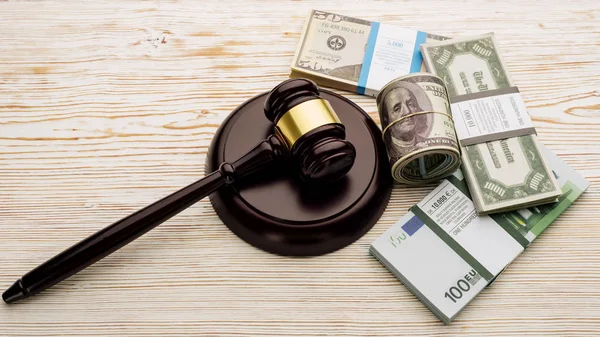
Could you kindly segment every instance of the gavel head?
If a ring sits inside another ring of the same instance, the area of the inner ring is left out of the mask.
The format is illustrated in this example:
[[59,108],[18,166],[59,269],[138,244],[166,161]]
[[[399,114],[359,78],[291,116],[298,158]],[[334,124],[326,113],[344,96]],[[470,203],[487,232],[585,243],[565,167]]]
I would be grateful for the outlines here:
[[264,107],[265,115],[275,126],[275,134],[287,147],[295,164],[300,167],[300,176],[304,181],[315,182],[327,182],[337,180],[345,175],[353,166],[356,155],[355,147],[345,139],[346,135],[344,126],[327,100],[321,98],[316,83],[306,79],[291,79],[281,83],[272,90],[266,99]]

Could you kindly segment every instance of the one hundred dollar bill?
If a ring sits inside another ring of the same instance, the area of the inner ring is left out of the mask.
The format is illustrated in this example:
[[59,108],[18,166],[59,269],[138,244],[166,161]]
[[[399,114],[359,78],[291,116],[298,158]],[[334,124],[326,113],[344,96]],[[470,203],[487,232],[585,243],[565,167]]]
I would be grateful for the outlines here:
[[[463,147],[462,152],[463,169],[479,214],[496,213],[551,202],[560,194],[560,189],[539,149],[540,144],[535,133],[503,140],[495,140]],[[512,87],[512,82],[506,67],[496,46],[494,34],[490,33],[485,35],[441,41],[435,41],[420,45],[427,69],[442,78],[447,87],[451,103],[456,98],[462,95],[491,90]]]
[[455,171],[460,165],[460,151],[457,138],[450,111],[450,105],[444,84],[440,78],[429,73],[415,73],[400,77],[391,81],[382,88],[376,99],[383,132],[383,136],[392,170],[392,175],[396,181],[408,184],[421,184],[439,180]]
[[414,30],[392,26],[319,10],[311,10],[305,24],[291,67],[291,77],[305,77],[313,80],[320,85],[369,95],[374,97],[382,86],[394,78],[410,73],[422,71],[422,58],[419,48],[421,44],[429,40],[442,40],[446,38]]
[[551,204],[491,215],[477,215],[463,175],[459,170],[447,178],[394,225],[371,244],[369,252],[389,270],[441,320],[447,324],[488,285],[537,237],[586,190],[589,184],[584,178],[546,148],[542,146],[541,150],[546,156],[561,186],[562,193],[557,202]]

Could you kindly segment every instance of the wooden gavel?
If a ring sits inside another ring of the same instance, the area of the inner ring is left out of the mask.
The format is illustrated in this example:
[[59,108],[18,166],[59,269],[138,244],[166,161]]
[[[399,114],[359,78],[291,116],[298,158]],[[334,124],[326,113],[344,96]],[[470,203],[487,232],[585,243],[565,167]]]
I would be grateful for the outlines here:
[[8,304],[34,295],[64,280],[114,252],[210,194],[221,188],[269,167],[279,160],[290,160],[303,181],[317,184],[335,181],[341,178],[352,168],[356,155],[355,147],[346,138],[345,128],[328,102],[320,97],[318,87],[312,81],[304,79],[291,79],[281,83],[270,92],[264,105],[265,116],[274,124],[274,133],[258,144],[246,154],[232,163],[222,163],[216,171],[172,194],[126,217],[99,231],[62,252],[26,274],[2,294],[3,300]]

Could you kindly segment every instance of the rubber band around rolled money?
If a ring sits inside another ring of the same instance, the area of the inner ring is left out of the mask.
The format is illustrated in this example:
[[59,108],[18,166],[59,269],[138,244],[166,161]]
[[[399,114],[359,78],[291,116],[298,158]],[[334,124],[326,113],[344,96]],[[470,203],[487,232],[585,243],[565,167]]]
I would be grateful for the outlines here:
[[[414,160],[422,160],[424,157],[430,155],[426,153],[422,153],[417,156],[419,157],[406,161],[405,164],[400,167],[397,166],[403,161],[397,160],[392,166],[392,175],[397,181],[409,184],[420,184],[425,182],[421,181],[409,179],[400,179],[400,176],[402,176],[403,168],[407,165]],[[402,121],[407,119],[418,115],[422,115],[432,113],[440,114],[446,116],[452,123],[454,126],[454,120],[450,114],[437,111],[420,111],[403,116],[391,122],[383,128],[382,137],[385,143],[385,135],[388,129],[392,126]],[[437,180],[442,178],[448,175],[448,174],[441,174],[433,177],[434,178],[427,179],[427,181],[432,180]],[[457,162],[456,167],[460,166],[460,145],[458,148],[458,156],[456,162]],[[453,170],[449,171],[449,174],[454,171]],[[445,155],[452,155],[449,153]],[[407,153],[406,155],[411,155]]]
[[420,111],[403,116],[391,122],[387,125],[385,127],[382,132],[382,138],[385,142],[385,134],[388,129],[392,126],[399,122],[414,116],[425,114],[434,113],[441,114],[448,117],[454,126],[454,121],[451,115],[446,113],[435,111]]

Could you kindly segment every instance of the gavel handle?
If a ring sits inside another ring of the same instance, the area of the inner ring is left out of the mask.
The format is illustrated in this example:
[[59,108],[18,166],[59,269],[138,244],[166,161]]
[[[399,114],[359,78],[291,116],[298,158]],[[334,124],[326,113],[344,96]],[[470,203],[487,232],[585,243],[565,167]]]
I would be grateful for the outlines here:
[[284,153],[284,147],[275,136],[271,136],[256,146],[241,158],[231,164],[223,163],[218,170],[166,197],[134,213],[97,232],[50,259],[25,275],[3,294],[4,300],[8,303],[36,294],[56,284],[82,270],[126,245],[144,234],[225,185],[231,184],[237,179],[247,176],[268,166]]

